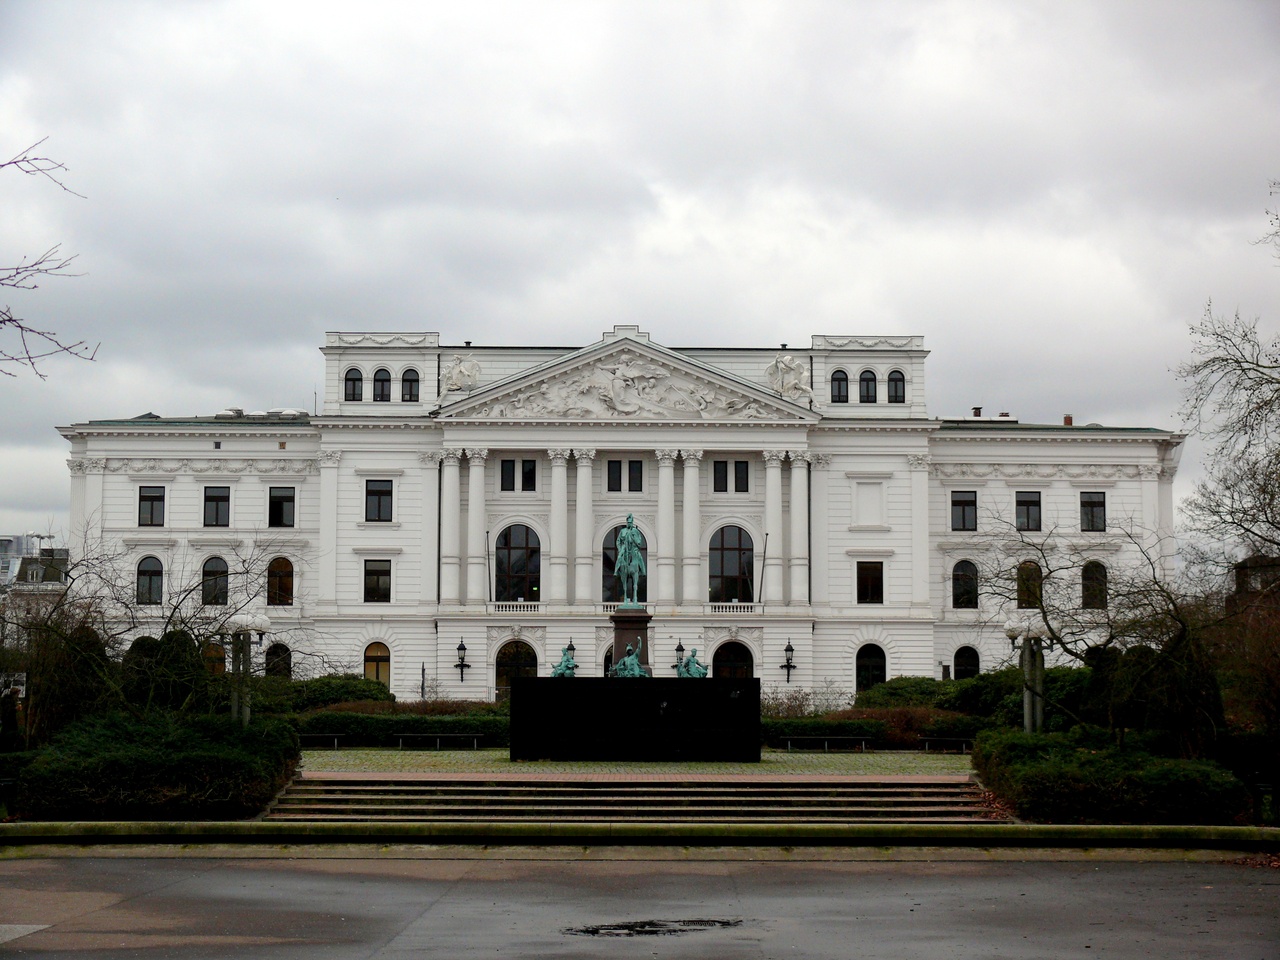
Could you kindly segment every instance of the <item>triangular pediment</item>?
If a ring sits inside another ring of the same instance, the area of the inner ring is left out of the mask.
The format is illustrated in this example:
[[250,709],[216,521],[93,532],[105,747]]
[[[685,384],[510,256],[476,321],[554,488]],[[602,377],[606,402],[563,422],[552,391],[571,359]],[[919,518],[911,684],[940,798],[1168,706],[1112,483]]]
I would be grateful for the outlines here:
[[727,372],[689,358],[649,341],[626,337],[606,340],[493,384],[442,407],[438,415],[441,420],[584,421],[790,421],[819,419],[817,414]]

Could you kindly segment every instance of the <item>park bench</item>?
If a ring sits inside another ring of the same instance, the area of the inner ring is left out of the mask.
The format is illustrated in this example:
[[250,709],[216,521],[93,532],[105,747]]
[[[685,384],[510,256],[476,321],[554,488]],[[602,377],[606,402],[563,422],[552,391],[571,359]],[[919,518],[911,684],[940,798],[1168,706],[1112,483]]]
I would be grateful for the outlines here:
[[480,733],[462,732],[464,733],[405,733],[395,734],[399,742],[399,749],[403,750],[407,740],[411,745],[416,742],[423,744],[421,749],[433,749],[437,750],[452,749],[468,749],[478,750],[480,742],[484,735]]
[[853,736],[782,736],[776,738],[776,742],[785,743],[788,752],[808,750],[816,751],[820,748],[822,752],[853,752],[855,749],[865,753],[868,749],[868,743],[874,742],[872,738]]
[[918,740],[922,741],[924,752],[930,752],[930,744],[942,744],[938,752],[947,752],[948,744],[959,753],[967,753],[971,750],[973,743],[973,738],[957,737],[944,737],[920,735]]

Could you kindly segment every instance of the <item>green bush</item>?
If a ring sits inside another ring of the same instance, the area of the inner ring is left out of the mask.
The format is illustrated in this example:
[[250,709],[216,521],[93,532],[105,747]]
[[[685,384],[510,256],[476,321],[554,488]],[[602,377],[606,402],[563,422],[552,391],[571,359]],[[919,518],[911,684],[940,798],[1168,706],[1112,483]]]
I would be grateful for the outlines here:
[[510,742],[510,717],[494,713],[446,716],[413,714],[371,714],[342,711],[321,711],[298,717],[297,722],[299,732],[305,734],[335,734],[344,736],[343,746],[385,747],[397,746],[397,734],[483,734],[483,746],[508,746]]
[[390,703],[395,701],[395,695],[382,683],[353,674],[323,676],[306,680],[297,680],[281,677],[254,677],[251,686],[253,710],[258,713],[289,713],[318,709],[349,702],[369,702]]
[[971,760],[985,786],[1014,807],[1020,817],[1034,821],[1060,823],[1227,824],[1244,821],[1249,803],[1243,784],[1228,771],[1210,762],[1170,759],[1135,750],[1103,746],[1098,728],[1087,728],[1069,735],[1055,734],[1034,735],[1002,731],[979,735]]
[[860,708],[879,708],[925,706],[934,706],[943,688],[951,683],[936,680],[932,677],[922,676],[898,676],[857,693],[856,706]]
[[94,716],[70,726],[20,772],[15,806],[24,819],[84,820],[233,819],[251,816],[262,810],[291,777],[299,759],[298,738],[291,725],[281,720],[256,721],[244,730],[228,716],[184,715],[155,711],[140,718],[121,713]]

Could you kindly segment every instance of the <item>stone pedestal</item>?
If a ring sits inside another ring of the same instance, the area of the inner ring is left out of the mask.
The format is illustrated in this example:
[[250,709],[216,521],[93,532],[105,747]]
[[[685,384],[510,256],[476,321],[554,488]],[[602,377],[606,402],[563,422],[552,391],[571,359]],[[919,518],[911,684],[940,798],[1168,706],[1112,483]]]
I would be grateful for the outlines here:
[[634,650],[639,643],[639,662],[648,674],[652,676],[648,629],[652,616],[641,606],[619,606],[609,618],[614,626],[613,663],[617,664],[627,653],[627,645],[632,646]]

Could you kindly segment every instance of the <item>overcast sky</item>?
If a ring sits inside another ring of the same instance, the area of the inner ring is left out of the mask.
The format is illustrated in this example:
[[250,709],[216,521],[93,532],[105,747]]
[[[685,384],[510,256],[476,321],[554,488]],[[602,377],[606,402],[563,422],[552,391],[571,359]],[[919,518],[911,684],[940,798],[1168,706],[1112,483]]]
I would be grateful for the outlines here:
[[[1207,302],[1277,325],[1280,269],[1271,249],[1250,244],[1267,230],[1268,181],[1280,176],[1280,3],[1259,2],[777,2],[494,3],[68,2],[0,0],[0,152],[6,159],[41,138],[83,200],[30,177],[0,173],[0,264],[60,242],[85,276],[47,281],[34,293],[3,291],[15,313],[68,339],[101,342],[97,362],[49,361],[46,380],[0,378],[0,533],[65,530],[69,482],[58,424],[142,414],[209,415],[226,406],[312,408],[326,329],[438,331],[446,343],[586,345],[617,323],[636,323],[667,346],[807,344],[810,334],[923,334],[931,415],[956,415],[976,404],[1030,421],[1179,427],[1179,387],[1172,373]],[[1188,446],[1181,487],[1195,474],[1199,448]]]

